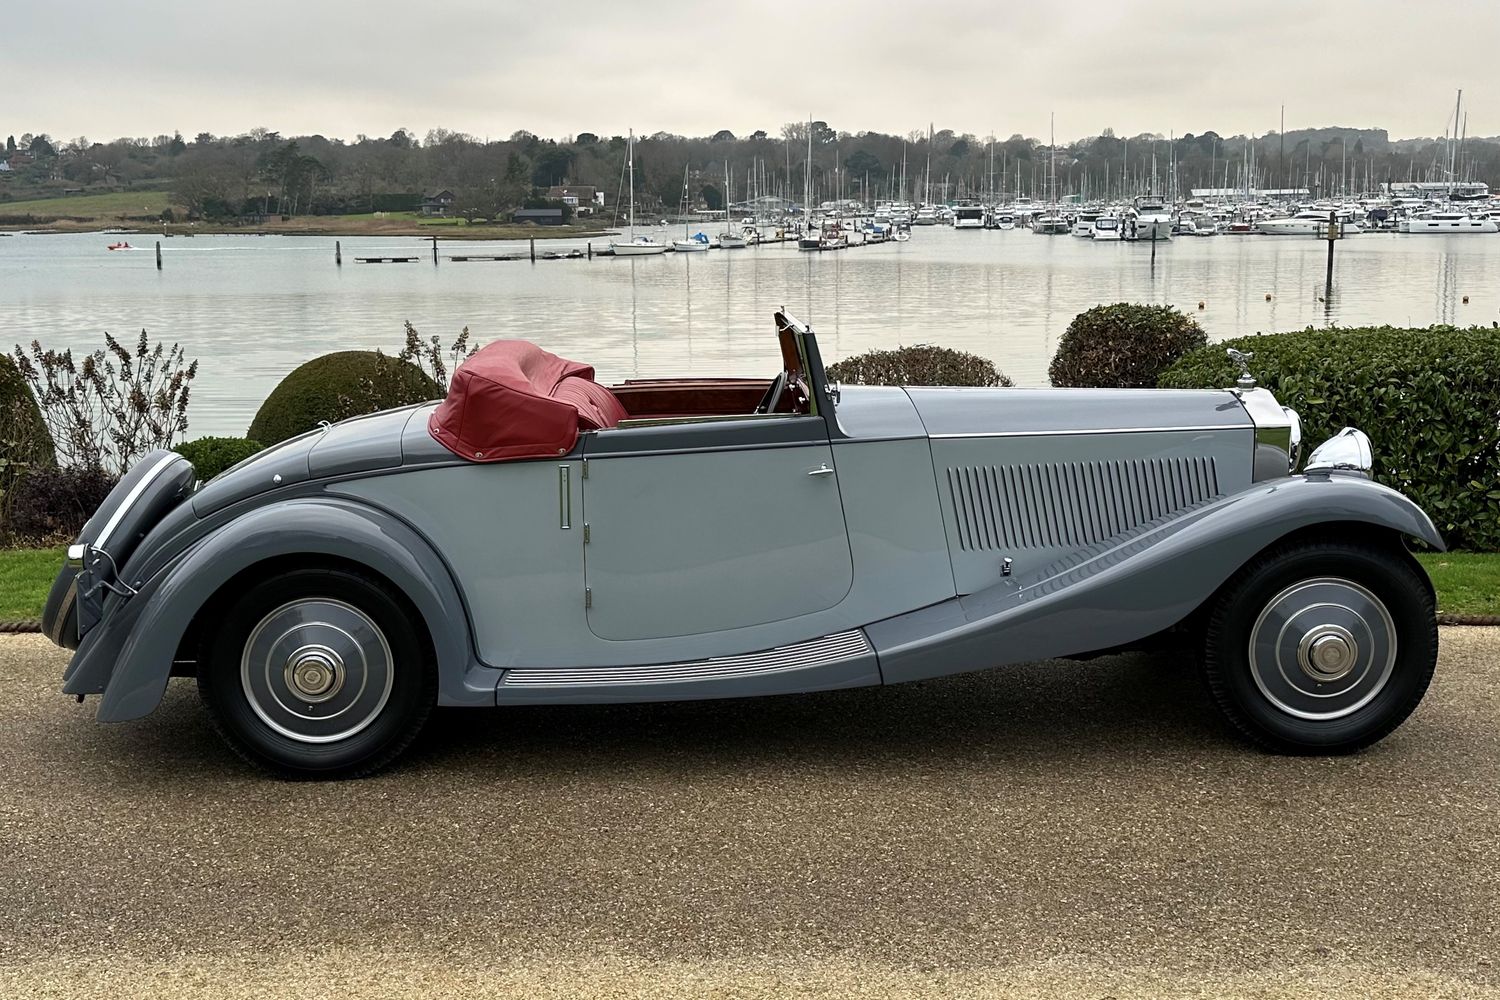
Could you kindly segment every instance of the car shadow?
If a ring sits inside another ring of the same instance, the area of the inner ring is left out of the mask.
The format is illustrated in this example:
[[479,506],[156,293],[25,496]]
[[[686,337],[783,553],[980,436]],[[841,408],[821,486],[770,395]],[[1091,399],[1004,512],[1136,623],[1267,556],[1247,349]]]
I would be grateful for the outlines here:
[[[1044,661],[901,685],[754,698],[647,704],[522,706],[493,709],[437,708],[422,733],[388,773],[454,781],[468,775],[490,781],[546,772],[609,773],[642,768],[682,772],[793,766],[816,770],[891,765],[955,768],[1023,763],[1029,768],[1060,761],[1081,763],[1142,753],[1191,760],[1248,752],[1220,719],[1188,654],[1115,655],[1088,661]],[[113,781],[136,785],[185,777],[258,779],[217,737],[189,679],[174,681],[157,713],[126,726],[65,726],[57,738],[96,744],[90,755]]]
[[581,768],[668,758],[678,767],[740,765],[773,759],[834,765],[881,757],[951,762],[1113,755],[1144,748],[1202,754],[1206,749],[1244,746],[1222,724],[1188,656],[1133,654],[1082,662],[1046,661],[903,685],[756,698],[651,704],[523,706],[490,711],[440,709],[409,753],[409,766],[490,768],[502,762],[532,768],[550,762]]

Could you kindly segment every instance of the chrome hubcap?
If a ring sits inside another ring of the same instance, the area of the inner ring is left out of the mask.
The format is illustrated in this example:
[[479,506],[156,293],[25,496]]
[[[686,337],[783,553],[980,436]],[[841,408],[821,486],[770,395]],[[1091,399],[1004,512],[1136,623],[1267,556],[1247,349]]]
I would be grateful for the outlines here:
[[251,631],[242,653],[241,684],[250,707],[267,726],[282,736],[304,743],[329,743],[355,735],[373,722],[388,702],[393,682],[393,663],[389,644],[379,627],[362,611],[344,602],[325,598],[304,598],[284,604],[267,614]]
[[1393,618],[1378,597],[1362,585],[1343,578],[1325,577],[1306,580],[1287,587],[1270,600],[1251,629],[1248,660],[1255,683],[1265,697],[1282,712],[1307,720],[1331,720],[1353,713],[1376,697],[1391,678],[1397,654],[1397,638]]

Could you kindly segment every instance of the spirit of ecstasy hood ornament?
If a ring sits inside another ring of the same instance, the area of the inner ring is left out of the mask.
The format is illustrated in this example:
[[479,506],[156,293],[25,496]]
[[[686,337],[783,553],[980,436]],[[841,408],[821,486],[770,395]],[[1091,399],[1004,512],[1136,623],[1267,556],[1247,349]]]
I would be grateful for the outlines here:
[[1236,381],[1237,388],[1244,390],[1250,390],[1255,388],[1257,384],[1255,377],[1250,372],[1249,362],[1253,359],[1255,353],[1251,352],[1230,348],[1226,350],[1227,357],[1238,366],[1241,372]]

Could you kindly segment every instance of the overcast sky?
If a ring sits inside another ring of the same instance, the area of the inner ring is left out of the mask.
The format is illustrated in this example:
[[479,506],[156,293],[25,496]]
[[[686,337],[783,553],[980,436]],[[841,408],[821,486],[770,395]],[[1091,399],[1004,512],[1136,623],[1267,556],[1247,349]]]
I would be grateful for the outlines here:
[[74,0],[65,4],[0,0],[0,133],[48,132],[53,138],[233,134],[260,125],[286,134],[385,135],[402,126],[421,135],[435,126],[499,139],[523,128],[544,136],[660,131],[703,136],[725,127],[740,135],[812,116],[842,131],[906,132],[928,126],[1003,138],[1017,132],[1045,139],[1053,111],[1059,142],[1113,127],[1120,134],[1217,131],[1227,134],[1274,131],[1283,102],[1288,130],[1317,124],[1387,128],[1393,137],[1441,135],[1459,87],[1470,105],[1469,135],[1500,135],[1500,0],[1043,0],[814,0],[714,3],[679,0],[579,0],[515,3],[504,0],[261,0],[249,5],[210,0]]

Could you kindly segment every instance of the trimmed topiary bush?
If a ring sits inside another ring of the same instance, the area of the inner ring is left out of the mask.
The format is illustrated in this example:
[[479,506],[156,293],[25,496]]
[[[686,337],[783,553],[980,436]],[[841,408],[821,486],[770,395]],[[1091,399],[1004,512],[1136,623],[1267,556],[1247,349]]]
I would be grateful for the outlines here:
[[1297,332],[1239,338],[1186,354],[1159,378],[1163,388],[1232,386],[1239,370],[1224,356],[1226,347],[1254,351],[1251,372],[1286,406],[1296,409],[1303,420],[1305,449],[1310,450],[1345,426],[1357,426],[1372,439],[1376,479],[1408,495],[1426,510],[1451,546],[1483,550],[1500,550],[1500,332],[1486,328],[1460,329],[1440,326],[1423,329],[1392,328],[1309,329]]
[[828,366],[826,371],[830,377],[844,383],[876,385],[921,386],[1010,387],[1013,383],[988,360],[967,352],[930,345],[920,344],[891,350],[871,350]]
[[210,436],[177,445],[172,449],[186,458],[193,464],[198,481],[207,481],[239,462],[263,450],[263,446],[258,441],[237,437],[214,437]]
[[439,398],[444,394],[434,380],[412,364],[374,351],[345,351],[325,355],[305,363],[286,376],[260,407],[246,436],[268,447],[316,427],[322,421],[334,422],[354,416]]
[[43,544],[75,538],[89,518],[105,500],[118,478],[98,468],[34,468],[17,483],[12,500],[8,526],[12,540]]
[[9,509],[13,493],[21,478],[31,470],[53,468],[56,462],[54,441],[40,412],[36,399],[12,359],[0,354],[0,519],[4,518]]
[[1121,303],[1094,307],[1076,316],[1064,334],[1049,368],[1049,380],[1056,387],[1144,388],[1156,385],[1158,375],[1184,354],[1207,343],[1206,334],[1195,321],[1171,306]]

